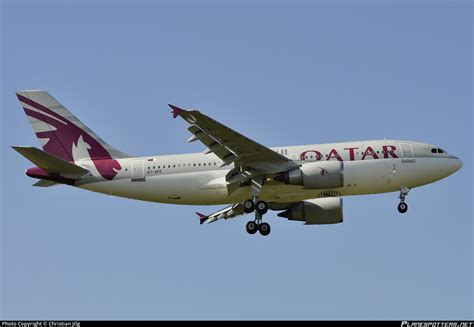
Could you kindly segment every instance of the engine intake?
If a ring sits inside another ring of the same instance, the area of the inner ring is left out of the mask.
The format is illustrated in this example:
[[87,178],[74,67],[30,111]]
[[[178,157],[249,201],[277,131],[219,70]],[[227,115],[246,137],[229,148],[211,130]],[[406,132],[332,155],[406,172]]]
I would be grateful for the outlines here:
[[321,198],[303,201],[289,209],[278,214],[278,216],[286,218],[289,220],[304,221],[307,225],[318,224],[334,224],[343,222],[343,203],[341,198],[332,197],[330,198]]
[[275,177],[274,180],[291,185],[300,185],[308,189],[329,189],[342,187],[344,185],[343,162],[341,161],[320,161],[316,162],[306,163],[299,168],[291,170]]

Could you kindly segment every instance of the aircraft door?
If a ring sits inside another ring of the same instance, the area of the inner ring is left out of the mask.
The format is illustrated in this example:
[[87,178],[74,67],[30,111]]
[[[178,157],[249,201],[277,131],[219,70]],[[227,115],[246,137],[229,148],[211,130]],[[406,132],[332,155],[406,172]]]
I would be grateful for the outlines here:
[[415,160],[412,145],[409,143],[400,143],[399,145],[402,158],[402,163],[415,162]]
[[131,177],[132,182],[143,181],[145,181],[144,168],[144,160],[135,160],[133,161],[132,162],[132,179]]

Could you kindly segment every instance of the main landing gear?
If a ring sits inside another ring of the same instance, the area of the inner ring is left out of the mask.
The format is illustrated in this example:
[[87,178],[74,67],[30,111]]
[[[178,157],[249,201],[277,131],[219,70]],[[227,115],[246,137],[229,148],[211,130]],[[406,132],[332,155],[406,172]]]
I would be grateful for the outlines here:
[[245,213],[250,213],[255,211],[255,217],[254,221],[249,221],[246,226],[246,229],[249,234],[255,234],[258,230],[261,235],[265,236],[269,235],[271,230],[269,224],[262,222],[263,215],[268,212],[268,203],[259,200],[259,196],[264,183],[266,177],[262,175],[251,178],[252,199],[245,200],[242,205],[244,209]]
[[254,201],[253,201],[249,199],[249,200],[244,201],[243,205],[245,213],[250,213],[254,211],[254,210],[261,215],[264,215],[268,210],[268,206],[266,202],[262,201],[257,201],[254,205]]
[[271,229],[269,224],[262,222],[262,218],[264,214],[268,211],[268,206],[266,202],[262,201],[255,201],[255,198],[253,202],[251,199],[244,201],[243,205],[245,213],[249,213],[255,211],[255,221],[249,221],[246,225],[246,229],[249,234],[255,234],[258,230],[262,236],[266,236],[270,234]]
[[400,202],[398,206],[398,211],[401,213],[406,213],[408,209],[408,205],[405,202],[405,197],[408,195],[409,189],[405,187],[404,187],[400,190],[400,194],[399,196]]

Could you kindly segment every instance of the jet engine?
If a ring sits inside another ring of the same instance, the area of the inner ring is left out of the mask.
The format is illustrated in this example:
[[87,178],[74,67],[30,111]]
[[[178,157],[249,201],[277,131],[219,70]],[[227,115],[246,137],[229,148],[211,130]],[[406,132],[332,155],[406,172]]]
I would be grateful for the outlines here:
[[301,167],[291,170],[275,177],[274,180],[291,185],[300,185],[308,189],[329,189],[342,187],[344,183],[343,174],[343,161],[318,161],[316,162],[304,163]]
[[334,224],[343,222],[343,202],[341,198],[331,197],[327,198],[320,198],[303,201],[299,203],[287,210],[278,214],[278,216],[286,218],[289,220],[304,221],[307,225],[318,224]]

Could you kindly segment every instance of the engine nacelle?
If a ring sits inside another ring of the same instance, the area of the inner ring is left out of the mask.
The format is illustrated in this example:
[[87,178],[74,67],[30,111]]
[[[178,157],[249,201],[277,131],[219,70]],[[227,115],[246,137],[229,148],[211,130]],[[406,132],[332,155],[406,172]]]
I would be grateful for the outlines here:
[[290,220],[303,221],[307,224],[334,224],[343,222],[343,202],[341,198],[331,197],[327,198],[322,198],[307,200],[299,203],[293,207],[283,212],[278,214],[278,216],[287,218]]
[[290,185],[301,185],[308,189],[330,189],[342,187],[344,185],[343,162],[341,161],[318,161],[316,162],[304,163],[300,168],[294,169],[276,177],[273,179]]

